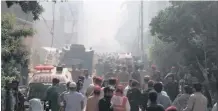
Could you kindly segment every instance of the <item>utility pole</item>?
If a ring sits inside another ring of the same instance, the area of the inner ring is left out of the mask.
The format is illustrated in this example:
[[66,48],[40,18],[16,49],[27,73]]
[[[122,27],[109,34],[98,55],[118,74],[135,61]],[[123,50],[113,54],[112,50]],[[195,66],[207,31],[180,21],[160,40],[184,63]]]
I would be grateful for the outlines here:
[[[53,0],[53,4],[52,8],[53,12],[53,18],[52,31],[51,35],[52,34],[51,44],[50,48],[54,47],[53,46],[54,39],[55,25],[55,8],[56,0]],[[52,64],[53,60],[54,56],[53,58],[52,51],[51,50],[53,49],[50,49],[45,61],[45,64]]]
[[141,58],[143,62],[144,54],[144,45],[143,32],[143,0],[141,0]]

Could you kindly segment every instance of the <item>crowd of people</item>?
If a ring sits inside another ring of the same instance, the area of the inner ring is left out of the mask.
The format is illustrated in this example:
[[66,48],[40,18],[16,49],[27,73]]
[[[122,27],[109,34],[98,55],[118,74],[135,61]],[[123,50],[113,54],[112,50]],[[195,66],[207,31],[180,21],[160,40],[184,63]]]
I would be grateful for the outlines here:
[[[187,84],[183,85],[179,90],[181,84],[177,83],[175,77],[173,74],[174,67],[172,71],[166,75],[167,76],[163,79],[157,74],[161,73],[152,65],[152,72],[150,75],[148,74],[142,77],[143,74],[140,74],[143,72],[140,68],[136,66],[133,71],[133,72],[129,74],[126,67],[122,67],[121,72],[118,67],[114,70],[109,70],[109,72],[102,76],[97,74],[96,76],[92,77],[88,74],[86,70],[84,71],[83,76],[78,76],[77,82],[68,82],[66,85],[67,88],[65,92],[59,93],[56,88],[58,87],[59,79],[53,79],[53,85],[48,88],[45,101],[49,102],[49,109],[53,111],[117,111],[207,111],[211,110],[209,106],[208,98],[204,93],[202,84],[198,82],[192,82],[192,84]],[[212,111],[216,111],[216,103],[212,110]],[[127,79],[123,80],[122,79],[126,78],[122,75],[125,75]],[[122,82],[127,81],[127,85]]]
[[[112,60],[116,62],[112,57],[110,61],[103,61],[101,58],[96,66],[96,72],[94,76],[88,73],[88,70],[82,70],[78,67],[72,66],[72,75],[73,81],[66,83],[66,89],[63,93],[58,91],[59,83],[59,79],[55,78],[52,81],[52,85],[47,89],[43,105],[40,99],[34,98],[29,101],[30,105],[29,110],[32,111],[44,111],[42,110],[50,111],[48,110],[55,111],[217,111],[217,104],[212,105],[211,98],[204,92],[207,92],[203,84],[201,84],[198,80],[185,76],[183,78],[179,78],[175,71],[175,67],[172,67],[170,72],[164,76],[157,69],[156,65],[151,65],[150,69],[145,69],[144,65],[124,65],[117,63],[112,64]],[[190,83],[190,78],[192,80]],[[19,109],[18,111],[23,111]]]

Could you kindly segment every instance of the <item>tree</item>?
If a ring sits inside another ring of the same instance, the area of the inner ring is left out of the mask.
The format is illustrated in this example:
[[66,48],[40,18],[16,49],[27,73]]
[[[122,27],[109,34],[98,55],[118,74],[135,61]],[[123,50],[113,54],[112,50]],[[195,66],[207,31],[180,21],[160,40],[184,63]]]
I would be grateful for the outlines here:
[[40,5],[39,4],[37,1],[6,1],[6,3],[9,9],[12,5],[17,4],[19,4],[20,5],[22,10],[23,10],[23,12],[27,13],[31,12],[33,14],[33,18],[34,20],[38,20],[39,18],[39,16],[43,11],[44,10],[42,6]]
[[29,35],[33,35],[33,29],[23,29],[15,30],[14,28],[15,22],[15,18],[13,15],[9,14],[3,14],[2,17],[2,22],[1,24],[2,28],[1,33],[2,33],[1,37],[2,43],[2,71],[1,69],[2,78],[7,77],[12,77],[17,76],[15,77],[19,78],[20,73],[18,69],[18,65],[22,65],[21,66],[28,64],[28,59],[29,61],[28,54],[29,54],[25,47],[22,43],[23,38]]
[[[186,65],[191,64],[196,64],[196,55],[202,65],[203,63],[205,67],[211,63],[209,62],[214,60],[212,59],[217,59],[215,55],[217,55],[217,49],[216,42],[213,41],[218,41],[216,35],[217,31],[218,15],[218,2],[216,1],[173,1],[171,6],[159,12],[157,16],[153,18],[150,24],[151,28],[151,32],[153,36],[155,36],[161,40],[161,41],[169,43],[174,43],[175,45],[176,50],[180,51],[181,50],[183,51],[182,55],[187,58],[186,59],[185,61]],[[206,53],[206,57],[205,59],[205,55]],[[204,62],[207,61],[207,63]]]
[[[176,50],[182,53],[180,53],[184,58],[184,62],[186,66],[191,64],[194,68],[192,69],[197,72],[194,76],[203,81],[208,85],[208,78],[210,74],[208,74],[208,68],[212,69],[212,63],[218,64],[218,24],[218,1],[172,1],[171,3],[172,5],[165,9],[159,12],[157,16],[153,18],[150,24],[151,30],[152,35],[164,42],[171,44],[173,43]],[[153,46],[156,47],[158,46]]]

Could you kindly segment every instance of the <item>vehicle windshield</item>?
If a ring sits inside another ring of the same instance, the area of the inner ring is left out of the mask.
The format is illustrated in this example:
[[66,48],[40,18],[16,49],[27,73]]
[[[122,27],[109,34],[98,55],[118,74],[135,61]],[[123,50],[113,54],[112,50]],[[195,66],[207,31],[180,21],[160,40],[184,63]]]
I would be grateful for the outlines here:
[[[48,88],[48,87],[52,85],[51,83],[30,83],[29,86],[28,99],[37,98],[41,99],[42,101],[45,97],[46,92]],[[66,86],[65,83],[61,83],[58,88],[58,92],[61,93],[65,91],[66,90]]]

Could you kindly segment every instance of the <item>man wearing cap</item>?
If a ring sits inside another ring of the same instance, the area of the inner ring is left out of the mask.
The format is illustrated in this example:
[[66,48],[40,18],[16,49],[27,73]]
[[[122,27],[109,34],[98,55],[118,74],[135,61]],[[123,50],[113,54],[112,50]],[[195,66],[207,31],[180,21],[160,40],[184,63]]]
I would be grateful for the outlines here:
[[120,86],[117,86],[115,93],[116,94],[112,97],[111,101],[113,109],[113,111],[130,111],[130,105],[127,97],[123,95],[123,89],[124,89],[122,85],[118,85]]
[[101,86],[102,82],[102,78],[98,77],[93,77],[93,84],[90,84],[86,91],[86,97],[87,97],[91,96],[94,90],[94,86],[97,86],[95,85],[100,86]]
[[100,86],[94,86],[94,88],[93,95],[88,98],[86,106],[86,111],[98,111],[98,104],[100,96],[101,88]]
[[69,85],[69,92],[65,93],[64,96],[64,101],[66,102],[62,103],[62,106],[65,106],[65,111],[83,111],[84,105],[84,96],[80,93],[76,91],[76,88],[77,86],[75,82],[71,82]]

